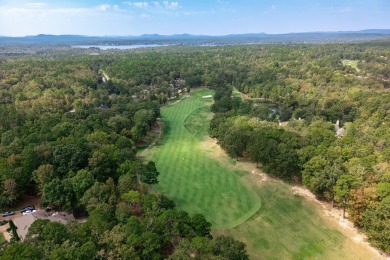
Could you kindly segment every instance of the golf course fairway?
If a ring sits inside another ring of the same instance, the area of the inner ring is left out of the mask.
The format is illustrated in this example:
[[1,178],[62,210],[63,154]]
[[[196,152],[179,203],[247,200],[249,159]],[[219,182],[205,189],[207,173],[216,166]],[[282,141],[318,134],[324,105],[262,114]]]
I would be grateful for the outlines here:
[[179,208],[192,213],[201,213],[212,223],[214,228],[231,228],[243,222],[255,213],[261,206],[261,202],[255,191],[243,183],[239,173],[227,169],[217,161],[211,158],[205,150],[199,146],[202,137],[207,137],[208,124],[204,123],[210,119],[209,105],[213,102],[211,90],[197,90],[177,103],[161,108],[161,118],[164,123],[163,135],[160,141],[146,153],[146,158],[155,161],[157,168],[160,173],[159,184],[155,186],[157,190],[166,194],[175,200]]
[[296,196],[291,190],[292,186],[281,181],[269,178],[264,179],[264,174],[251,163],[234,160],[228,157],[207,133],[211,117],[210,106],[213,101],[212,96],[213,92],[206,89],[194,90],[189,96],[161,108],[161,119],[164,125],[161,138],[156,145],[147,150],[144,154],[146,159],[155,161],[157,168],[160,173],[159,184],[152,188],[159,192],[163,192],[174,200],[179,208],[192,214],[201,212],[213,225],[213,235],[230,235],[236,239],[245,242],[250,259],[383,259],[374,253],[368,247],[358,243],[353,235],[348,234],[326,216],[319,205],[300,196]]

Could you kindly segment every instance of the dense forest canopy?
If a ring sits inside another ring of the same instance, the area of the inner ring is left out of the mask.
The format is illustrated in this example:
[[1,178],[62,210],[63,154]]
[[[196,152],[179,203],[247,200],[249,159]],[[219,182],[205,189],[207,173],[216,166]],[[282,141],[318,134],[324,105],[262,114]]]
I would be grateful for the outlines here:
[[[335,202],[347,210],[352,221],[366,231],[372,243],[386,252],[390,251],[390,112],[390,41],[379,41],[370,43],[332,44],[251,45],[212,47],[173,47],[116,52],[110,51],[97,55],[75,51],[18,56],[0,56],[0,207],[12,206],[24,194],[35,194],[40,196],[44,205],[57,206],[64,210],[91,216],[85,224],[72,224],[66,227],[37,221],[24,244],[12,244],[2,253],[10,255],[15,252],[55,258],[62,255],[66,258],[94,256],[119,257],[128,254],[143,259],[195,252],[200,255],[217,255],[231,259],[238,259],[227,255],[230,247],[237,248],[237,253],[246,251],[240,243],[225,237],[210,241],[209,223],[200,216],[191,216],[174,208],[174,203],[162,195],[149,195],[149,186],[158,182],[158,171],[153,162],[141,162],[136,157],[136,147],[147,134],[159,116],[159,107],[194,87],[207,86],[215,90],[213,110],[215,114],[210,126],[210,133],[233,158],[247,157],[260,165],[269,173],[287,180],[301,181],[320,198]],[[55,241],[44,235],[66,233]],[[334,124],[337,120],[342,131],[337,137]],[[174,228],[164,231],[163,224],[170,223]],[[243,98],[232,95],[234,90],[241,91]],[[75,252],[74,248],[82,246],[84,252]],[[31,250],[37,244],[45,250]]]
[[[115,60],[112,56],[95,58],[88,55],[78,55],[66,54],[44,58],[40,56],[2,59],[0,74],[0,131],[1,135],[0,156],[0,208],[11,206],[26,194],[41,196],[42,206],[54,207],[73,213],[77,216],[89,216],[86,222],[69,222],[67,226],[46,220],[38,220],[33,223],[23,243],[17,242],[18,237],[14,235],[13,242],[1,250],[2,259],[91,259],[95,258],[120,259],[135,259],[188,258],[190,254],[194,256],[219,259],[232,258],[235,254],[241,259],[246,259],[245,245],[228,237],[219,237],[213,240],[210,233],[211,224],[200,214],[190,216],[186,212],[175,209],[175,203],[163,194],[154,195],[149,193],[151,185],[158,183],[159,173],[153,161],[144,162],[136,158],[137,145],[148,133],[160,114],[160,105],[167,101],[166,91],[157,89],[133,85],[125,85],[106,79],[104,69]],[[179,89],[168,84],[170,93],[175,99]],[[231,253],[231,248],[237,249]]]

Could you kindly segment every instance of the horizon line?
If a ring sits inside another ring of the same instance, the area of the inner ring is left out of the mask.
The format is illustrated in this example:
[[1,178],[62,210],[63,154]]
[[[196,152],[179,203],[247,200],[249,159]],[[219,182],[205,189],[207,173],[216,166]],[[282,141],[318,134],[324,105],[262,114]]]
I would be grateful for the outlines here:
[[16,36],[4,35],[0,35],[0,37],[17,38],[31,37],[46,36],[70,36],[93,37],[131,37],[154,36],[163,36],[167,37],[172,36],[181,36],[186,35],[188,36],[219,37],[237,35],[251,35],[249,34],[256,35],[282,35],[291,34],[314,33],[356,33],[368,31],[384,31],[389,30],[386,34],[390,34],[390,28],[366,28],[368,29],[352,30],[326,31],[301,31],[293,32],[275,33],[257,32],[237,33],[213,35],[209,34],[198,34],[182,33],[168,34],[148,33],[136,35],[96,35],[74,34],[52,34],[42,33],[34,35],[22,35]]

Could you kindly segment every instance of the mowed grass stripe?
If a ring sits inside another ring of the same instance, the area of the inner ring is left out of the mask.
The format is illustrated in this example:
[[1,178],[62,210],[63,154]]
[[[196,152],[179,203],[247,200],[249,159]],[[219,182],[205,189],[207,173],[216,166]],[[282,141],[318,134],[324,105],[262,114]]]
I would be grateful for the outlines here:
[[271,180],[259,183],[257,178],[252,174],[246,174],[232,171],[241,169],[242,165],[223,155],[219,155],[213,146],[206,147],[202,141],[207,133],[207,124],[210,113],[206,108],[213,99],[200,99],[201,96],[211,95],[210,91],[202,90],[179,102],[162,109],[162,116],[166,126],[161,141],[147,153],[148,159],[154,159],[161,174],[160,183],[156,188],[174,198],[179,208],[186,210],[191,213],[200,212],[219,229],[212,232],[216,234],[231,234],[234,238],[246,243],[251,259],[377,259],[373,253],[343,235],[321,216],[315,206],[300,197],[294,196],[289,185],[281,182]]
[[191,120],[190,115],[203,116],[211,113],[207,110],[212,99],[205,99],[201,97],[213,94],[208,90],[198,90],[188,97],[175,104],[162,108],[161,112],[164,123],[164,131],[161,141],[153,148],[148,151],[147,158],[155,161],[160,174],[160,183],[155,187],[158,191],[163,192],[174,198],[177,203],[178,207],[191,213],[201,213],[205,215],[206,219],[212,223],[214,228],[231,228],[246,220],[260,208],[261,202],[255,191],[243,183],[239,174],[226,168],[217,161],[209,157],[206,151],[202,150],[199,146],[200,139],[207,134],[207,124],[211,118],[202,118],[202,124],[196,123],[194,132],[185,127],[186,120]]
[[320,215],[317,207],[298,196],[294,196],[289,185],[276,180],[272,180],[262,183],[255,188],[262,201],[262,207],[243,223],[231,229],[214,231],[215,236],[223,234],[230,235],[239,240],[245,242],[251,259],[366,259],[377,259],[373,253],[346,237],[332,226]]

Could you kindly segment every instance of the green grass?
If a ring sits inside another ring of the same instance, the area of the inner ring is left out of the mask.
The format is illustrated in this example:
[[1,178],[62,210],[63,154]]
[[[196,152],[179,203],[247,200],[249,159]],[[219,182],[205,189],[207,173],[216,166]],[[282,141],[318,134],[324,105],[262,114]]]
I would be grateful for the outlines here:
[[330,249],[337,251],[341,251],[345,237],[339,232],[325,224],[323,219],[318,216],[314,206],[307,202],[301,197],[293,196],[290,186],[279,181],[266,181],[255,190],[262,199],[262,208],[246,222],[232,229],[223,232],[231,235],[247,244],[248,253],[254,260],[260,253],[263,259],[299,259],[312,258],[320,256],[324,257]]
[[1,231],[0,234],[0,245],[1,245],[7,242],[4,237],[4,235]]
[[350,66],[356,70],[358,72],[361,70],[357,67],[358,61],[356,60],[342,60],[342,64],[345,66]]
[[202,139],[207,132],[208,130],[208,124],[204,124],[210,119],[210,109],[208,106],[204,106],[195,110],[189,115],[188,115],[184,121],[184,125],[187,130],[192,134],[199,139]]
[[242,97],[242,93],[235,88],[234,87],[232,95],[235,97]]
[[212,223],[215,228],[228,228],[236,226],[251,216],[260,208],[261,202],[255,191],[251,187],[247,187],[241,180],[241,175],[231,170],[227,169],[217,161],[211,158],[206,151],[199,146],[200,139],[207,135],[207,123],[210,119],[209,107],[213,98],[201,98],[212,94],[211,90],[199,90],[193,92],[191,96],[173,105],[164,107],[161,111],[164,127],[163,136],[156,146],[147,153],[146,157],[155,161],[160,174],[160,182],[155,188],[175,199],[178,207],[191,213],[201,213],[205,215],[206,219]]
[[201,98],[213,93],[207,90],[197,90],[192,96],[172,105],[162,108],[162,119],[164,123],[164,129],[162,139],[147,153],[146,158],[155,160],[157,167],[160,172],[160,183],[154,188],[158,191],[164,192],[175,200],[179,208],[192,213],[203,213],[207,219],[213,223],[213,235],[226,234],[246,243],[248,252],[251,259],[376,259],[373,253],[355,242],[338,231],[335,223],[324,217],[317,205],[293,194],[290,185],[277,180],[270,180],[260,183],[260,177],[243,171],[251,171],[254,165],[243,162],[237,162],[223,154],[218,147],[207,136],[208,125],[211,117],[208,106],[212,103],[212,98]]

